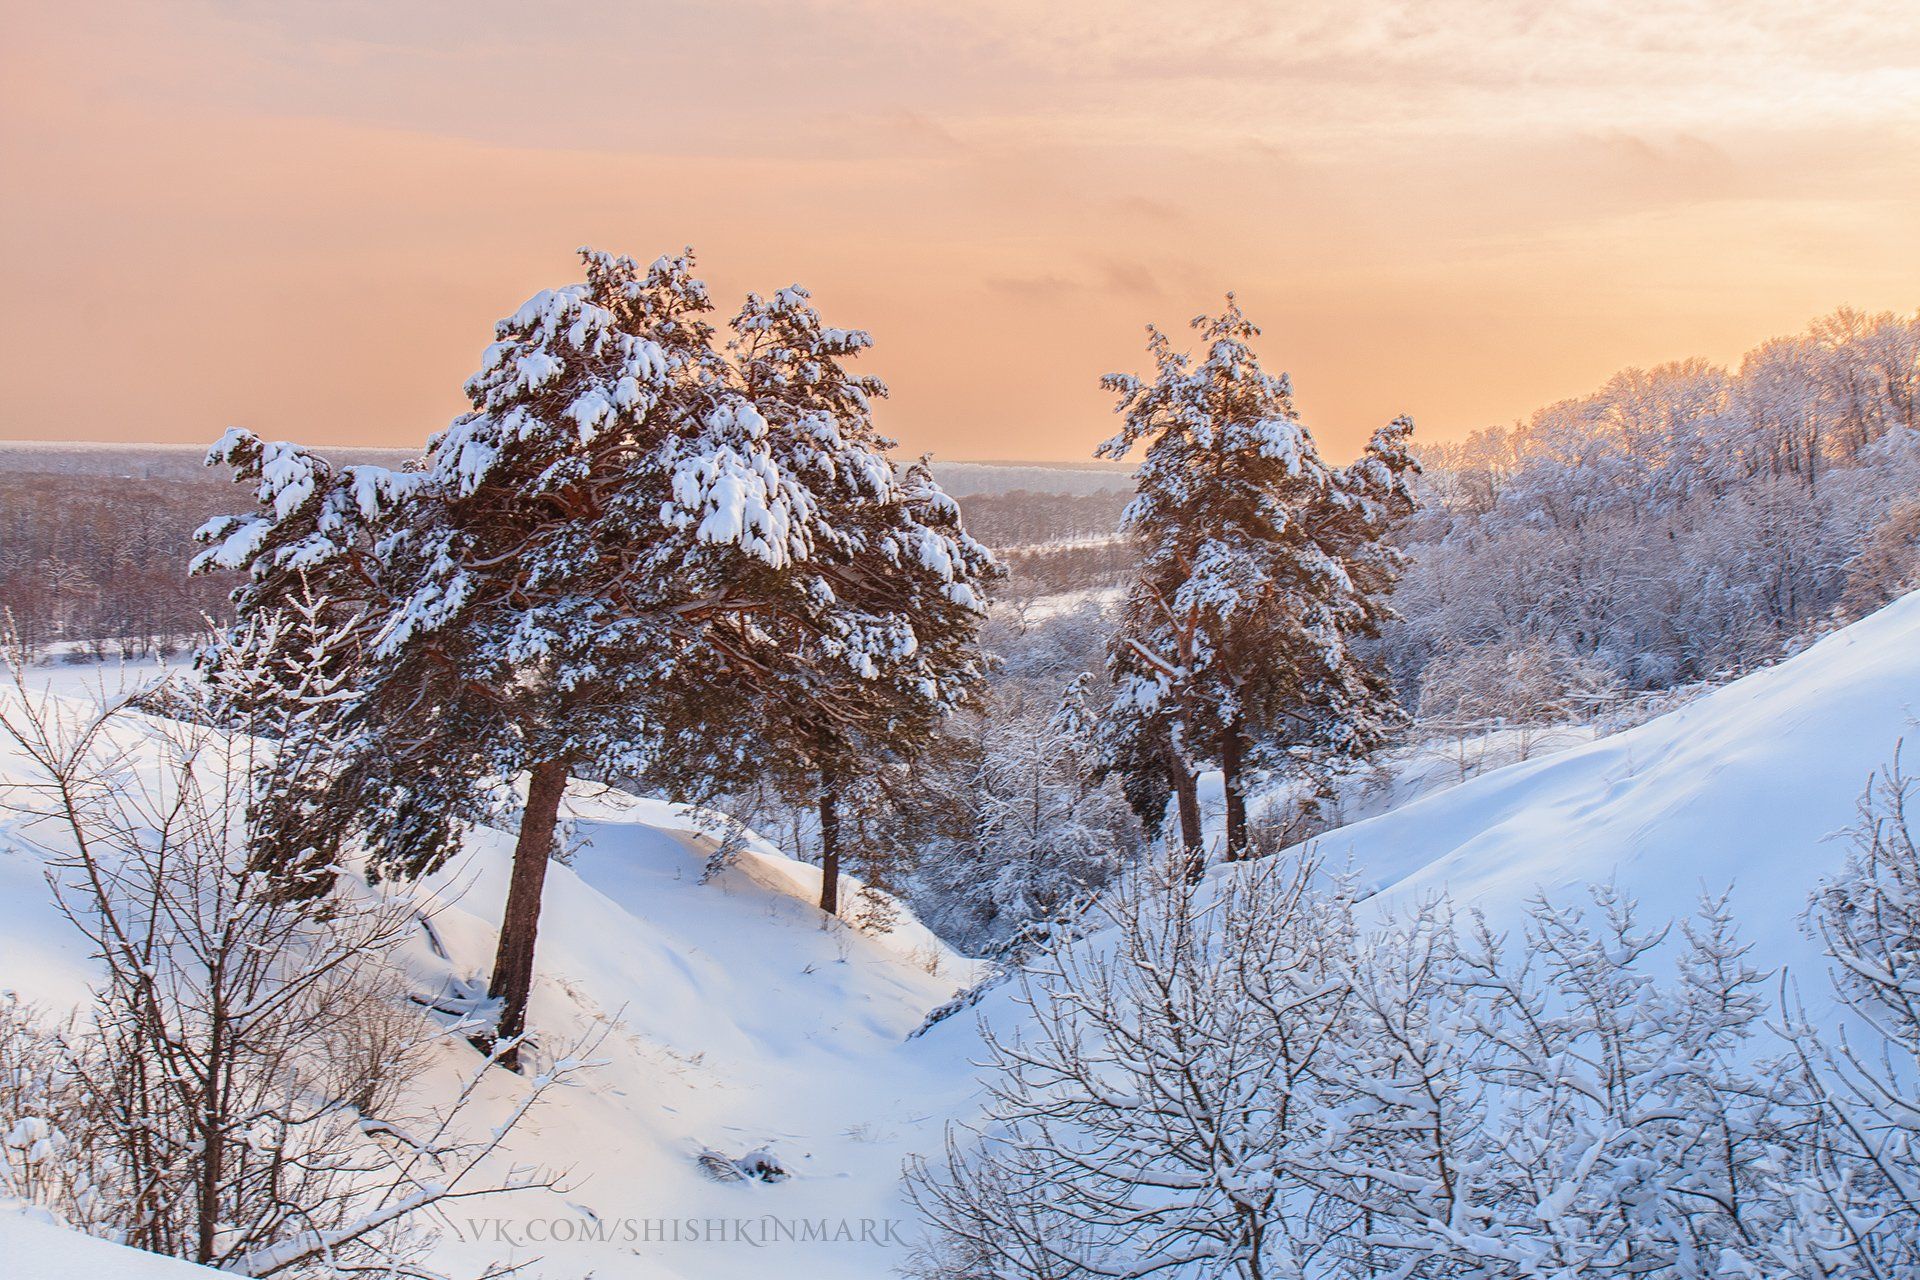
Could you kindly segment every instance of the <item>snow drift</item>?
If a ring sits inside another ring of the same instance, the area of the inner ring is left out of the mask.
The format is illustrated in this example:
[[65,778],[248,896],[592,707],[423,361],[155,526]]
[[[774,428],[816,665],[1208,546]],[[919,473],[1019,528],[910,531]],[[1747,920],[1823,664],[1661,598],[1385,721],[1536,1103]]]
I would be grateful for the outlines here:
[[70,1231],[42,1220],[36,1215],[0,1203],[0,1264],[6,1275],[24,1280],[212,1280],[220,1273],[182,1261],[132,1249]]
[[1538,891],[1566,902],[1590,884],[1611,879],[1639,898],[1648,921],[1688,915],[1702,894],[1731,888],[1736,917],[1760,964],[1792,966],[1810,989],[1824,984],[1818,950],[1799,925],[1812,887],[1841,863],[1844,849],[1831,838],[1850,826],[1870,775],[1890,761],[1902,737],[1920,739],[1920,594],[1913,594],[1776,665],[1724,686],[1642,726],[1550,756],[1504,768],[1374,818],[1329,833],[1315,842],[1330,864],[1350,859],[1363,881],[1381,890],[1381,904],[1399,906],[1441,889],[1503,921],[1513,921]]

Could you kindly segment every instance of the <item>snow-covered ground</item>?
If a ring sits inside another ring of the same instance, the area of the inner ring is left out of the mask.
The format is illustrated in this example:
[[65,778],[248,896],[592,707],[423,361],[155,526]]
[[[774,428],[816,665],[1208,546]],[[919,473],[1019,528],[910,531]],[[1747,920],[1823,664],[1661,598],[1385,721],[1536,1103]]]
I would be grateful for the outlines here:
[[44,1215],[0,1202],[0,1274],[11,1280],[210,1280],[221,1273],[173,1259],[132,1249],[70,1231],[44,1220]]
[[1116,586],[1102,586],[1038,596],[1015,604],[1001,603],[1000,608],[1017,612],[1029,624],[1073,613],[1092,605],[1103,611],[1115,608],[1124,600],[1125,590]]
[[[670,805],[577,786],[566,806],[586,844],[549,879],[532,1020],[548,1051],[606,1026],[613,1030],[594,1055],[606,1061],[585,1088],[562,1095],[517,1135],[516,1156],[573,1172],[566,1195],[530,1197],[498,1206],[525,1231],[582,1231],[552,1218],[593,1220],[621,1234],[611,1246],[548,1244],[504,1251],[512,1262],[538,1253],[555,1261],[551,1274],[733,1276],[751,1256],[780,1272],[824,1276],[885,1274],[889,1219],[905,1228],[896,1183],[901,1162],[924,1136],[931,1098],[947,1099],[958,1087],[955,1064],[905,1043],[928,1011],[974,977],[974,968],[909,918],[878,939],[823,920],[815,906],[820,873],[763,845],[748,848],[730,870],[701,882],[713,841]],[[506,886],[510,844],[490,834],[462,866],[435,880],[441,900],[457,902],[436,921],[452,959],[447,976],[483,979]],[[715,1183],[698,1161],[708,1151],[730,1159],[765,1150],[793,1175],[787,1181]],[[745,1219],[750,1233],[822,1231],[829,1239],[707,1242],[704,1223]],[[503,1256],[497,1235],[460,1250],[476,1260]]]
[[[975,1106],[978,1029],[965,1014],[906,1040],[927,1012],[972,977],[972,968],[909,921],[882,939],[823,925],[810,901],[818,873],[756,842],[733,869],[702,883],[710,837],[671,806],[577,786],[568,803],[587,844],[551,876],[532,1015],[546,1053],[601,1028],[603,1065],[585,1087],[562,1094],[513,1139],[516,1159],[571,1169],[568,1190],[463,1207],[450,1221],[443,1262],[538,1259],[526,1277],[888,1276],[901,1259],[900,1247],[872,1240],[914,1230],[897,1178],[906,1156],[938,1150],[946,1124]],[[1903,735],[1920,737],[1920,594],[1781,662],[1637,728],[1431,790],[1443,773],[1396,782],[1398,807],[1319,838],[1331,861],[1350,859],[1386,911],[1441,887],[1509,922],[1539,888],[1566,897],[1608,876],[1639,896],[1650,919],[1687,913],[1701,891],[1734,887],[1735,912],[1760,964],[1792,966],[1812,989],[1818,964],[1798,924],[1811,886],[1844,855],[1831,836],[1851,823],[1858,792]],[[412,960],[423,987],[479,978],[488,962],[511,846],[492,832],[424,890],[446,957],[422,940]],[[88,964],[47,905],[33,857],[0,847],[0,984],[54,1004],[77,998]],[[765,1148],[794,1175],[782,1183],[714,1182],[700,1171],[704,1151],[734,1157]],[[1021,1013],[1004,988],[981,1001],[980,1017],[1010,1023]],[[493,1103],[503,1108],[521,1083],[501,1073]],[[18,1224],[0,1222],[0,1260],[5,1253]],[[448,1048],[448,1080],[466,1051]],[[560,1240],[603,1231],[608,1241]]]
[[1854,823],[1860,792],[1904,738],[1920,742],[1920,593],[1829,636],[1791,659],[1738,680],[1636,728],[1550,756],[1514,765],[1320,838],[1319,847],[1333,861],[1350,858],[1366,880],[1383,891],[1382,903],[1404,904],[1439,888],[1511,921],[1538,888],[1563,898],[1609,877],[1638,896],[1649,920],[1687,914],[1703,892],[1732,888],[1736,917],[1763,964],[1789,964],[1818,983],[1817,948],[1799,926],[1812,887],[1842,861],[1845,844],[1833,838]]
[[[1517,728],[1499,728],[1453,737],[1434,737],[1389,750],[1366,764],[1332,777],[1328,794],[1316,795],[1314,787],[1300,780],[1288,780],[1254,793],[1249,800],[1250,817],[1257,823],[1265,819],[1280,821],[1305,799],[1319,805],[1319,827],[1337,828],[1359,823],[1512,764],[1545,758],[1594,740],[1603,734],[1591,722]],[[1224,845],[1224,783],[1217,770],[1201,774],[1199,784],[1203,823],[1211,849]]]
[[[457,1270],[541,1258],[527,1276],[735,1276],[749,1257],[776,1272],[827,1277],[886,1275],[907,1225],[897,1189],[899,1167],[970,1088],[968,1068],[905,1039],[928,1012],[974,978],[976,970],[909,917],[878,938],[824,920],[815,907],[820,873],[752,840],[729,869],[702,881],[714,840],[683,809],[577,783],[566,804],[576,841],[569,863],[549,875],[531,1020],[541,1040],[534,1063],[600,1035],[587,1085],[559,1093],[514,1133],[509,1162],[564,1172],[563,1190],[465,1202],[445,1219],[441,1260]],[[510,863],[511,839],[488,830],[419,893],[432,918],[408,958],[421,996],[483,987]],[[50,907],[39,858],[0,830],[0,986],[55,1008],[79,1002],[92,971],[81,939]],[[765,1151],[792,1175],[779,1183],[713,1181],[699,1161],[708,1152],[730,1159]],[[422,1085],[424,1106],[478,1061],[463,1045],[449,1044]],[[52,667],[42,678],[70,694],[99,682],[99,674]],[[486,1109],[503,1115],[525,1083],[497,1072]],[[0,776],[18,775],[22,764],[0,747]]]

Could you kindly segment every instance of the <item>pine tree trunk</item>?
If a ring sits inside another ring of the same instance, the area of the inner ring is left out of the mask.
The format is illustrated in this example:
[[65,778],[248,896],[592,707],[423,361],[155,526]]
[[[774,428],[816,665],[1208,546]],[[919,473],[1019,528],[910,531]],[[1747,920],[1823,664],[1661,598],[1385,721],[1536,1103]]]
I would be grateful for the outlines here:
[[1228,727],[1221,744],[1221,763],[1223,775],[1225,802],[1225,860],[1231,862],[1247,858],[1249,849],[1243,770],[1245,747],[1239,726],[1235,724]]
[[1182,844],[1187,862],[1188,879],[1196,883],[1203,877],[1205,866],[1204,839],[1196,776],[1175,758],[1169,762],[1169,770],[1176,798]]
[[[501,923],[498,946],[488,995],[503,1002],[495,1033],[500,1041],[512,1041],[525,1031],[527,1005],[533,981],[535,948],[545,879],[553,845],[559,810],[568,778],[569,764],[565,761],[550,761],[536,766],[532,771],[527,802],[518,831],[508,896]],[[517,1046],[510,1046],[500,1055],[499,1064],[511,1070],[519,1070]]]
[[837,774],[831,763],[822,763],[819,770],[818,811],[822,851],[822,879],[819,907],[827,915],[837,915],[840,872],[840,829],[836,790]]

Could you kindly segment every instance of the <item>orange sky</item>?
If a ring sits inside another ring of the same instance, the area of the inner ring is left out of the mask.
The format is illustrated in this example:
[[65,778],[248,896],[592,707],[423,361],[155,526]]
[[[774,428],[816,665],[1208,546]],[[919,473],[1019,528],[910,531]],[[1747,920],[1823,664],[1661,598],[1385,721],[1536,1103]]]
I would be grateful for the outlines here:
[[1722,360],[1841,303],[1909,311],[1920,305],[1920,24],[1912,0],[1290,1],[1054,0],[541,3],[534,0],[93,3],[87,0],[0,0],[0,437],[206,442],[231,423],[313,443],[418,444],[452,415],[493,323],[535,289],[577,279],[572,249],[581,242],[645,257],[691,243],[724,311],[747,289],[807,283],[831,322],[874,331],[871,367],[894,387],[883,421],[907,446],[954,458],[1082,458],[1113,426],[1098,374],[1142,367],[1142,324],[1177,325],[1233,287],[1265,333],[1267,363],[1291,370],[1310,426],[1336,456],[1397,411],[1413,412],[1426,435],[1453,435],[1590,388],[1618,367],[1701,353]]

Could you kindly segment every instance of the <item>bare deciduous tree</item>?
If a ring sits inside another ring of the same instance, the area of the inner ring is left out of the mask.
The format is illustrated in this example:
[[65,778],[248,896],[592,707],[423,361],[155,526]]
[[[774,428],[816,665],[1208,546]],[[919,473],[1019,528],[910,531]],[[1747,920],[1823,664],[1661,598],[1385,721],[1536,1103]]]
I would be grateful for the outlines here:
[[420,1210],[455,1199],[556,1185],[554,1175],[523,1169],[496,1180],[481,1172],[525,1113],[586,1065],[565,1057],[529,1083],[508,1115],[473,1139],[463,1132],[485,1063],[455,1093],[414,1114],[410,1085],[448,1030],[411,1011],[394,948],[416,924],[413,904],[349,876],[327,897],[290,895],[250,844],[246,819],[274,744],[197,724],[124,715],[124,699],[89,708],[34,694],[17,665],[12,690],[0,703],[0,731],[31,768],[31,779],[10,787],[23,838],[40,846],[58,908],[87,937],[99,970],[94,1005],[69,1028],[47,1029],[10,1008],[0,1027],[9,1055],[0,1129],[35,1157],[9,1188],[46,1204],[76,1225],[148,1250],[252,1276],[335,1276],[374,1266],[422,1277]]

